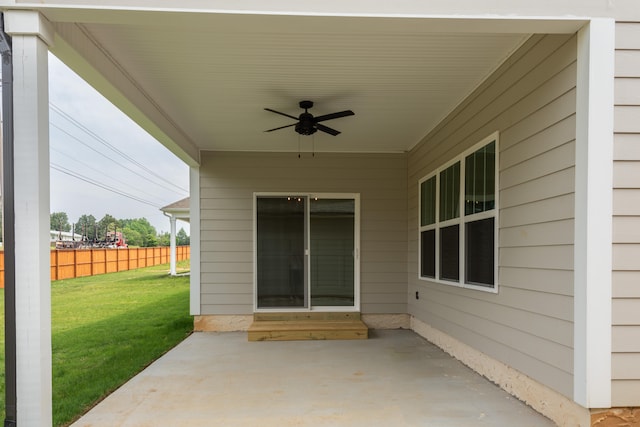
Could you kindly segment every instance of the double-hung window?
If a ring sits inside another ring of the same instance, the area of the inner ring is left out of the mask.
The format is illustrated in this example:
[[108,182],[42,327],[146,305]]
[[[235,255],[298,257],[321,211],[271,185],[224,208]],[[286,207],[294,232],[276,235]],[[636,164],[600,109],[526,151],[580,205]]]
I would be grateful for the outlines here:
[[497,169],[498,137],[497,132],[424,178],[419,183],[420,234],[419,239],[419,275],[422,279],[471,288],[495,291],[497,286]]

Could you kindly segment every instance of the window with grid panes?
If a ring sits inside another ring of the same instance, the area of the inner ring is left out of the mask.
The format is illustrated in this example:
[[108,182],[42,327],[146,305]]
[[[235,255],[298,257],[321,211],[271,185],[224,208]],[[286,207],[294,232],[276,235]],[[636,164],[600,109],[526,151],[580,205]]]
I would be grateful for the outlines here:
[[497,168],[497,152],[498,136],[494,134],[419,182],[420,236],[419,274],[422,279],[480,289],[495,290],[497,271]]

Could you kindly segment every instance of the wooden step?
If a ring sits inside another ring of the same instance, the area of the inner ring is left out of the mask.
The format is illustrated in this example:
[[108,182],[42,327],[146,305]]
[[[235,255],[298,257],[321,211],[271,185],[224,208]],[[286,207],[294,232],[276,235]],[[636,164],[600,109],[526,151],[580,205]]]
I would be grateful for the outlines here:
[[[301,315],[302,313],[279,313],[285,320],[255,320],[248,330],[248,341],[279,341],[302,340],[335,340],[368,339],[368,328],[359,318],[359,312],[357,319],[340,317],[336,320],[328,316],[329,320],[321,318],[328,313],[304,313],[304,315],[311,315],[310,318]],[[268,314],[275,318],[279,316],[275,313],[261,313],[258,317],[264,319],[263,314]],[[357,313],[339,313],[343,315],[348,314],[352,316]]]
[[263,312],[259,313],[254,313],[254,321],[299,321],[303,320],[320,321],[341,321],[360,320],[361,318],[359,312]]

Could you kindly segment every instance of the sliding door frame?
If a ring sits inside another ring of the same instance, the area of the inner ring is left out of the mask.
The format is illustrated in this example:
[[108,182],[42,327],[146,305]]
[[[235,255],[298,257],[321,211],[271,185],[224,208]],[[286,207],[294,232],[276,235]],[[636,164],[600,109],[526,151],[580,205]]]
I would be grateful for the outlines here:
[[[308,312],[312,311],[321,312],[359,312],[361,303],[360,292],[360,193],[333,193],[297,192],[254,192],[253,197],[253,300],[254,312]],[[308,206],[305,210],[305,259],[305,288],[306,307],[280,307],[258,308],[258,255],[257,201],[259,197],[278,197],[305,198]],[[311,282],[310,243],[310,201],[314,199],[345,199],[354,201],[354,302],[353,306],[312,306],[310,291]]]

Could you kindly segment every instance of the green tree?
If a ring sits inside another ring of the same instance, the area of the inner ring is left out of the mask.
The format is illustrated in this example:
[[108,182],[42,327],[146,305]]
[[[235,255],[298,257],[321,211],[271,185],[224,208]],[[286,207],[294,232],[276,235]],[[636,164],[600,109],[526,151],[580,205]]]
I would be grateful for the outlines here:
[[68,219],[68,215],[64,212],[55,212],[50,214],[50,224],[51,230],[68,232],[71,231],[71,226]]
[[147,247],[154,247],[158,246],[158,242],[157,238],[155,234],[148,234],[145,238],[144,246]]
[[170,246],[170,233],[166,232],[158,235],[157,241],[159,246]]
[[123,227],[122,231],[125,237],[126,243],[130,246],[134,246],[143,247],[144,241],[142,235],[137,231],[128,227]]
[[190,245],[190,238],[187,234],[184,228],[180,228],[176,235],[176,244],[180,246],[185,246]]
[[138,231],[141,235],[152,234],[156,235],[156,230],[149,222],[146,218],[138,218],[136,219],[126,219],[120,220],[120,224],[124,229],[126,227]]
[[97,236],[98,240],[102,240],[106,239],[107,233],[116,231],[121,229],[120,221],[115,218],[109,214],[105,214],[105,215],[97,224]]
[[[139,235],[140,239],[137,246],[148,247],[157,246],[158,243],[156,235],[157,234],[156,230],[149,222],[146,218],[139,218],[135,219],[124,219],[120,221],[121,226],[123,230],[127,230],[136,232]],[[134,241],[132,241],[129,235],[124,231],[125,237],[130,245],[136,245],[132,242],[136,241],[138,235],[134,235]]]
[[96,238],[97,229],[96,218],[92,215],[83,214],[74,225],[75,233],[80,234],[91,240]]

